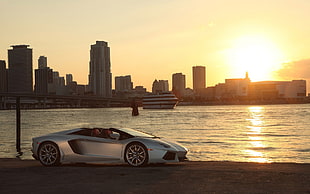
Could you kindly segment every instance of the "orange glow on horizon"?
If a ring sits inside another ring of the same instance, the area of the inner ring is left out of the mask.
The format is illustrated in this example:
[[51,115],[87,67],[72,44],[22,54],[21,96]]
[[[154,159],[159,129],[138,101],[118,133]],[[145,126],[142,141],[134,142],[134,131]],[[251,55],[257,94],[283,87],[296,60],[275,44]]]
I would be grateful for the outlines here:
[[[183,73],[186,77],[186,87],[192,88],[192,66],[206,66],[207,74],[207,86],[213,86],[231,78],[243,78],[247,70],[252,81],[278,81],[283,80],[306,79],[310,81],[307,64],[295,66],[295,63],[310,60],[310,20],[306,19],[309,14],[310,1],[299,0],[295,1],[288,0],[260,1],[253,2],[241,0],[231,1],[227,0],[221,1],[130,1],[96,1],[92,2],[68,0],[59,2],[50,1],[46,3],[34,1],[22,1],[16,2],[7,0],[0,3],[2,9],[0,13],[1,18],[7,18],[0,21],[1,28],[0,45],[0,60],[7,60],[7,51],[10,45],[29,44],[33,51],[33,67],[37,68],[37,60],[42,54],[48,58],[48,66],[61,75],[72,74],[74,80],[79,84],[88,84],[90,45],[97,40],[108,41],[110,48],[111,70],[114,81],[114,76],[131,75],[134,86],[143,86],[151,92],[152,84],[155,79],[168,80],[171,90],[173,73]],[[281,64],[292,62],[291,66]],[[292,73],[291,68],[297,70]]]
[[232,48],[227,51],[227,59],[231,69],[233,75],[239,75],[243,77],[244,73],[248,71],[251,81],[259,81],[274,80],[275,78],[273,74],[274,71],[278,70],[283,62],[283,55],[274,43],[263,36],[254,35],[252,36],[243,36],[235,40]]

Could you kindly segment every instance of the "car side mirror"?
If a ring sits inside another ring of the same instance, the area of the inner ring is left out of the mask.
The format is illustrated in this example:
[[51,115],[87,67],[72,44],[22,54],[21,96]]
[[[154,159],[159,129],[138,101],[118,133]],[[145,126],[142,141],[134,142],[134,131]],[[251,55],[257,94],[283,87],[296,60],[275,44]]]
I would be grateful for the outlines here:
[[120,134],[116,133],[112,133],[114,134],[110,134],[110,137],[113,139],[118,140],[120,136]]

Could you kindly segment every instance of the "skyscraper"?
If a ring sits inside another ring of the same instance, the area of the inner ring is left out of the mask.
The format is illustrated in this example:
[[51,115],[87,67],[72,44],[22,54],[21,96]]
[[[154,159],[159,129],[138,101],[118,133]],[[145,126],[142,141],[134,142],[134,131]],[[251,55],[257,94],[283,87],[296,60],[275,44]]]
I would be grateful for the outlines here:
[[65,86],[65,81],[64,77],[60,77],[59,74],[59,72],[55,71],[53,71],[53,84],[55,84],[55,86],[61,86],[61,87]]
[[32,49],[27,47],[30,45],[14,45],[12,50],[8,50],[8,92],[21,93],[29,93],[33,92],[33,77],[32,56]]
[[70,85],[71,82],[73,82],[73,78],[72,74],[66,74],[66,85]]
[[107,97],[108,98],[112,97],[112,76],[111,72],[110,55],[110,48],[108,47],[108,43],[103,41],[96,41],[96,44],[92,45],[91,44],[90,57],[90,63],[89,86],[92,93],[97,96]]
[[116,76],[115,79],[115,90],[116,92],[123,91],[127,91],[127,92],[132,90],[133,88],[133,83],[131,81],[131,76],[129,75],[125,75],[127,76]]
[[157,94],[163,92],[168,92],[169,90],[168,80],[158,80],[160,81],[155,80],[152,85],[152,92],[153,94]]
[[4,60],[0,60],[0,93],[5,92],[7,92],[7,73],[6,64]]
[[49,88],[50,86],[53,82],[53,70],[48,67],[44,67],[46,68],[40,68],[35,70],[35,93],[40,94],[48,94],[50,93]]
[[193,69],[193,90],[196,91],[200,89],[202,89],[206,87],[206,75],[205,66],[193,66],[192,71]]
[[172,75],[172,90],[177,97],[182,97],[184,93],[186,85],[185,77],[186,76],[181,73],[176,73]]
[[40,56],[38,60],[38,69],[35,70],[35,85],[34,89],[35,93],[40,94],[46,94],[50,93],[49,88],[50,90],[50,86],[53,82],[53,70],[48,67],[47,64],[47,57],[41,56]]
[[40,56],[38,60],[38,68],[41,69],[42,69],[47,67],[47,57],[43,56]]

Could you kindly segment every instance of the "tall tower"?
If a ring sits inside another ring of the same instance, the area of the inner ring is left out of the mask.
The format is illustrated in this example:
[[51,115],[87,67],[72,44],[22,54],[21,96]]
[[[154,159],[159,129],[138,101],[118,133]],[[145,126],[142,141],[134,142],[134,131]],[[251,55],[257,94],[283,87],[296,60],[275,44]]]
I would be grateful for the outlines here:
[[186,76],[181,73],[176,73],[172,75],[172,90],[177,97],[182,97],[184,93],[186,85],[185,77]]
[[70,85],[71,82],[73,82],[73,75],[71,74],[66,74],[66,85]]
[[0,60],[0,93],[3,92],[7,92],[7,73],[6,64],[4,60]]
[[38,68],[41,69],[42,69],[47,67],[47,57],[43,56],[40,56],[38,60]]
[[53,82],[53,70],[48,67],[47,64],[47,57],[43,56],[40,56],[38,60],[38,69],[35,69],[35,84],[34,89],[35,93],[40,94],[48,94],[49,92],[53,93],[52,92],[48,90],[51,90],[51,85]]
[[200,89],[202,89],[206,87],[206,73],[205,66],[193,66],[193,90],[196,91]]
[[8,92],[19,93],[32,93],[33,91],[33,76],[32,55],[32,49],[27,47],[30,45],[14,45],[12,50],[8,50]]
[[53,82],[53,70],[48,67],[45,68],[35,69],[35,93],[42,94],[47,94],[50,92],[49,89],[50,86]]
[[92,93],[97,96],[107,97],[108,98],[112,97],[112,76],[111,72],[110,53],[110,48],[108,47],[108,43],[103,41],[96,41],[96,44],[92,45],[91,44],[90,57],[90,61],[89,66],[90,64],[89,82],[89,86]]

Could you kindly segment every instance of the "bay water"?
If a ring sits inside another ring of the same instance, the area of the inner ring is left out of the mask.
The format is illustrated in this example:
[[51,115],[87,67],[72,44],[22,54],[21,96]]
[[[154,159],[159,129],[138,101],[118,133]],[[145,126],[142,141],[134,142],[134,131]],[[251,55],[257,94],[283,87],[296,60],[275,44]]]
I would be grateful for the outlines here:
[[[131,128],[143,131],[161,137],[167,138],[180,143],[189,149],[188,158],[192,161],[229,161],[252,162],[285,162],[310,163],[310,104],[291,104],[289,105],[268,105],[250,106],[244,105],[222,106],[178,106],[174,109],[170,110],[149,110],[139,109],[140,115],[135,117],[131,116],[131,108],[61,109],[21,110],[21,143],[22,159],[32,159],[31,146],[33,136],[34,137],[50,133],[74,128],[87,127],[100,127]],[[17,155],[15,146],[16,126],[16,115],[15,110],[0,110],[0,158],[13,158]]]

